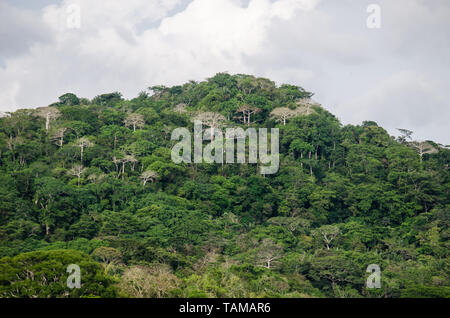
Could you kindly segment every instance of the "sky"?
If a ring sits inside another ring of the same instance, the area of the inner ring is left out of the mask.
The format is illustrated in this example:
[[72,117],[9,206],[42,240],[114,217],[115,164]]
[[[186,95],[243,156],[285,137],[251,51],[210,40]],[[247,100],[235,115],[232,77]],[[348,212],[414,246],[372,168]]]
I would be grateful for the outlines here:
[[[34,108],[54,103],[61,94],[71,92],[88,99],[107,92],[120,91],[126,99],[135,97],[149,86],[182,84],[190,80],[201,81],[219,72],[242,73],[269,78],[277,82],[298,85],[315,94],[314,98],[345,124],[360,124],[366,120],[374,121],[394,135],[398,135],[396,128],[412,129],[416,140],[432,140],[449,146],[450,139],[450,0],[171,0],[114,0],[102,1],[80,0],[0,0],[0,112],[9,112],[21,108]],[[379,17],[367,8],[372,4],[378,5]],[[367,20],[379,22],[379,28],[369,28]]]

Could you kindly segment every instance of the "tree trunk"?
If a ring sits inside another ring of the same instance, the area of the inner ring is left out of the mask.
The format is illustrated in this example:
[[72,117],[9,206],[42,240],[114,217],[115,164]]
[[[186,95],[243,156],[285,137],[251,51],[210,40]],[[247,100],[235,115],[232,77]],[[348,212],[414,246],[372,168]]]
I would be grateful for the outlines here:
[[50,114],[47,114],[46,119],[46,129],[47,133],[49,131],[50,121]]

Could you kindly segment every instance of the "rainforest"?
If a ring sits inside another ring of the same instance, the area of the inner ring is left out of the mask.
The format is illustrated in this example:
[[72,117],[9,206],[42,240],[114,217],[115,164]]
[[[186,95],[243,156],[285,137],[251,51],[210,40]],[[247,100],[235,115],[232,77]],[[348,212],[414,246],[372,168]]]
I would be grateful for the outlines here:
[[[450,297],[449,225],[450,221],[450,148],[435,141],[419,141],[412,131],[400,127],[396,138],[369,118],[358,125],[344,125],[304,88],[250,75],[219,73],[201,82],[192,81],[174,87],[152,86],[131,100],[116,92],[101,94],[91,100],[67,92],[50,105],[6,113],[0,118],[0,298],[90,297],[163,298],[363,298]],[[261,162],[242,160],[238,163],[172,162],[171,150],[180,141],[171,139],[174,129],[185,128],[193,132],[195,120],[203,122],[206,135],[215,129],[279,129],[279,170],[273,174],[260,174]],[[68,267],[73,264],[79,267],[80,288],[70,287]],[[373,272],[369,268],[378,268],[378,284],[369,284]]]

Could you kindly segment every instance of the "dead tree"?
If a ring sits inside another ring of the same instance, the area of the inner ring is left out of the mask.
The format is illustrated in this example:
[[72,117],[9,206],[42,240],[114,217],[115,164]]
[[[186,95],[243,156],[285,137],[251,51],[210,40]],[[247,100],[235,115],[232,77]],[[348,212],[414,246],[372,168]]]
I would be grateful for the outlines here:
[[145,123],[145,121],[143,115],[134,113],[129,115],[128,115],[126,119],[124,121],[125,126],[128,127],[132,126],[135,133],[136,129],[136,128],[140,128],[144,127]]
[[270,117],[274,119],[278,122],[282,122],[284,126],[285,125],[286,125],[287,120],[294,117],[298,115],[300,113],[296,110],[293,110],[289,108],[285,107],[278,107],[273,110],[270,115],[272,116]]
[[93,146],[94,144],[94,143],[90,141],[87,137],[81,137],[83,138],[79,138],[76,142],[77,147],[81,148],[80,149],[80,153],[81,163],[83,162],[83,157],[84,151],[85,149]]
[[277,261],[277,260],[283,256],[283,248],[279,245],[276,244],[273,240],[269,239],[264,239],[259,247],[257,251],[257,259],[258,263],[263,263],[265,268],[271,269]]
[[51,139],[61,148],[63,146],[64,140],[64,135],[67,130],[67,128],[63,127],[58,129],[54,132],[54,133]]
[[313,236],[323,241],[328,251],[330,249],[331,243],[340,233],[340,231],[338,227],[333,225],[325,225],[321,227],[312,231]]
[[414,141],[410,143],[412,147],[418,151],[420,158],[421,163],[423,160],[423,156],[426,154],[433,154],[438,152],[438,149],[437,149],[427,141]]
[[241,116],[239,116],[239,118],[244,124],[248,126],[251,124],[252,124],[251,117],[252,115],[260,112],[262,110],[258,108],[250,105],[244,104],[237,109],[237,112],[241,114]]
[[194,118],[194,121],[201,121],[205,126],[210,127],[210,140],[213,141],[214,139],[214,131],[219,128],[220,128],[222,124],[225,120],[225,117],[219,113],[215,112],[203,112],[203,113],[196,114],[198,115]]
[[45,118],[46,122],[45,126],[46,128],[47,133],[48,132],[50,128],[50,125],[51,121],[55,120],[61,116],[59,115],[61,115],[59,110],[53,107],[43,107],[37,109],[37,115],[40,117]]
[[78,177],[77,178],[78,182],[78,187],[80,184],[81,175],[88,169],[85,168],[81,165],[74,165],[68,172],[70,175]]
[[313,113],[314,112],[312,108],[317,106],[320,107],[320,104],[313,100],[309,98],[301,98],[303,99],[299,99],[296,103],[298,107],[299,111],[302,115],[309,115]]
[[141,177],[140,177],[143,183],[143,187],[144,186],[150,181],[151,183],[155,182],[158,177],[158,173],[154,171],[150,170],[146,170],[148,171],[144,171],[141,175]]

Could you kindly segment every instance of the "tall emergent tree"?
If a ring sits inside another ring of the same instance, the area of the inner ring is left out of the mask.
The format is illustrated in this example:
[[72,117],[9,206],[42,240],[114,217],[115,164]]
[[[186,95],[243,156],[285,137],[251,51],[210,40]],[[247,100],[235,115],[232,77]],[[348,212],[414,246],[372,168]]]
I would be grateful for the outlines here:
[[37,115],[40,117],[44,118],[46,121],[45,128],[46,126],[46,131],[48,132],[50,128],[50,123],[60,117],[61,114],[59,110],[53,107],[43,107],[37,109]]
[[143,186],[145,186],[147,182],[155,182],[158,177],[158,173],[154,171],[150,170],[146,170],[148,171],[144,171],[141,175],[141,177],[140,177],[143,183]]
[[136,129],[136,128],[140,128],[144,127],[145,123],[144,116],[140,114],[134,113],[129,115],[128,115],[124,121],[126,127],[133,127],[133,130],[135,133]]
[[271,117],[277,121],[278,122],[282,122],[284,126],[285,125],[286,125],[288,119],[292,118],[298,115],[299,111],[296,109],[291,109],[287,107],[279,107],[274,109],[271,113]]
[[242,104],[236,111],[242,115],[239,118],[244,124],[248,126],[252,124],[251,116],[254,114],[258,113],[262,110],[261,109],[251,105],[246,104]]
[[203,125],[210,127],[210,140],[214,140],[214,131],[219,128],[220,128],[222,124],[225,120],[225,117],[219,113],[215,112],[204,112],[197,114],[197,115],[194,119],[194,120],[201,121]]
[[54,132],[52,136],[52,139],[61,149],[64,143],[64,137],[65,133],[67,130],[68,129],[64,127],[60,127],[62,128],[59,128]]
[[83,158],[84,150],[87,148],[94,146],[94,143],[90,141],[87,137],[81,137],[83,138],[79,138],[76,142],[77,147],[81,148],[80,149],[80,153],[81,163],[83,163]]

